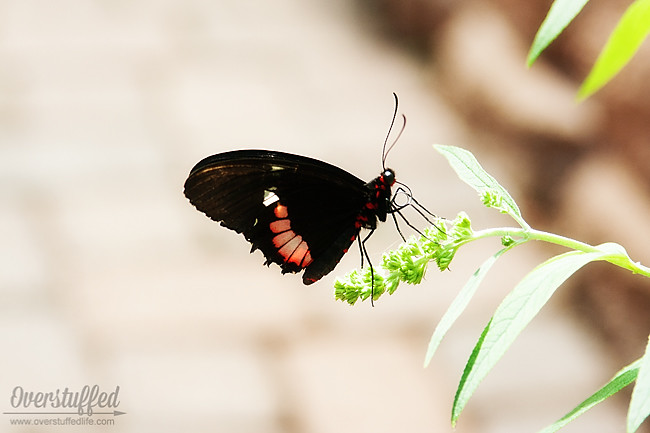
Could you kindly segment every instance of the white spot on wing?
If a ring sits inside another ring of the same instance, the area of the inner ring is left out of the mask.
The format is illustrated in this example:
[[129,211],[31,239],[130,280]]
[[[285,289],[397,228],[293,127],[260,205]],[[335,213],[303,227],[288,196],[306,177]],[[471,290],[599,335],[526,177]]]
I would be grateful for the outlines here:
[[267,207],[276,202],[279,201],[279,197],[272,191],[265,190],[264,193],[263,206]]

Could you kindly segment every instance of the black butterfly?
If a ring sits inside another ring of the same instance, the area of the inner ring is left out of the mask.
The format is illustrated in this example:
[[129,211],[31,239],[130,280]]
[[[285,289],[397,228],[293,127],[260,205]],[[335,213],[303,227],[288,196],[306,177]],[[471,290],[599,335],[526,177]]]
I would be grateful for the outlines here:
[[[196,208],[225,227],[242,234],[252,245],[251,252],[260,248],[266,259],[266,266],[276,262],[281,268],[283,273],[304,271],[303,284],[312,284],[333,270],[354,241],[358,240],[363,257],[369,258],[362,243],[371,236],[379,221],[386,221],[387,215],[397,213],[414,200],[408,189],[404,190],[409,201],[403,205],[396,205],[391,189],[396,183],[394,170],[384,167],[387,153],[385,140],[382,162],[383,169],[379,176],[367,183],[340,168],[312,158],[275,151],[261,150],[241,150],[222,153],[205,158],[194,167],[185,183],[184,194]],[[369,233],[362,242],[359,236],[361,229],[369,229]]]

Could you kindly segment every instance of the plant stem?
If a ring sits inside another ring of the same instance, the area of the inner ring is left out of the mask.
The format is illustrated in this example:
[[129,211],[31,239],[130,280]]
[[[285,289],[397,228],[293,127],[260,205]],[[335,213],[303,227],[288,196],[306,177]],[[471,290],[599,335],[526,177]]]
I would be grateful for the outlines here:
[[[587,253],[603,251],[601,248],[563,236],[534,229],[527,229],[512,227],[505,228],[487,229],[474,232],[473,236],[469,239],[463,240],[459,246],[471,241],[491,237],[498,237],[509,236],[513,238],[520,238],[522,243],[531,240],[536,240],[551,243]],[[650,269],[638,262],[634,262],[625,254],[614,254],[605,260],[613,264],[650,278]]]

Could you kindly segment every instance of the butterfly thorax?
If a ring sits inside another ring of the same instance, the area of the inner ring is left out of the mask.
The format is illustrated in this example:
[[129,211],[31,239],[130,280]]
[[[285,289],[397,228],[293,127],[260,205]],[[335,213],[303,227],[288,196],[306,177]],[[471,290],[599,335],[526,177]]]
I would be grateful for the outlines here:
[[358,229],[363,228],[374,230],[377,226],[377,221],[386,222],[387,215],[390,210],[391,191],[391,187],[395,182],[395,172],[390,168],[385,170],[382,174],[366,184],[368,189],[367,200],[356,219],[355,225]]

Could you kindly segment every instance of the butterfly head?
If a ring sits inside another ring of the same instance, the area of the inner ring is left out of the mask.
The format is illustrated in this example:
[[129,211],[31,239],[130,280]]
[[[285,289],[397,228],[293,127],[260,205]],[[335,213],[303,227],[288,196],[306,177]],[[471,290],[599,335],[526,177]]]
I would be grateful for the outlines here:
[[381,183],[386,186],[390,187],[394,185],[396,180],[395,177],[395,173],[393,169],[387,168],[382,173],[379,178]]

